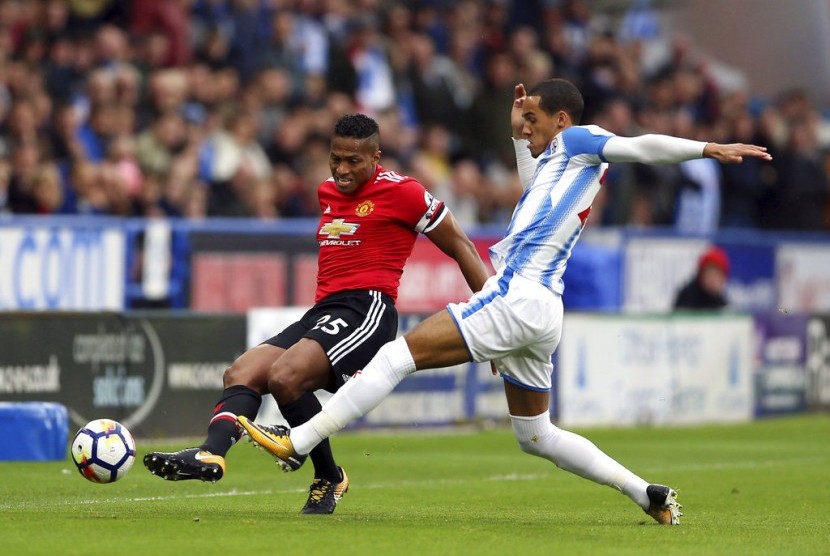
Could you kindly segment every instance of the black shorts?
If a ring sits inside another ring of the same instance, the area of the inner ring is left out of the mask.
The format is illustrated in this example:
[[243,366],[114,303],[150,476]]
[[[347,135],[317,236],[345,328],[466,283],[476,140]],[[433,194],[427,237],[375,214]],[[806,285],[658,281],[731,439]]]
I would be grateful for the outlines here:
[[392,299],[386,294],[369,290],[353,290],[331,295],[321,300],[302,316],[300,320],[290,325],[277,335],[263,342],[281,348],[288,349],[302,338],[309,338],[318,342],[323,348],[331,363],[333,379],[331,391],[336,391],[357,371],[362,369],[385,343],[395,339],[397,333],[398,315]]

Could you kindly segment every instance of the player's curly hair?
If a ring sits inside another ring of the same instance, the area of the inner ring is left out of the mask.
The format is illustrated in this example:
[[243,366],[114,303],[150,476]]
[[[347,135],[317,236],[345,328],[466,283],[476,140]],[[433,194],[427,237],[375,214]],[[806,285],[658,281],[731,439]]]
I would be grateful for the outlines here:
[[379,126],[375,120],[363,114],[358,113],[356,114],[348,114],[341,117],[336,123],[334,129],[334,136],[347,137],[359,139],[365,139],[374,136],[379,136]]
[[547,115],[552,115],[560,110],[564,111],[570,116],[573,123],[578,126],[584,110],[584,101],[582,95],[577,87],[569,81],[562,79],[549,79],[534,85],[526,95],[531,96],[540,96],[539,106]]

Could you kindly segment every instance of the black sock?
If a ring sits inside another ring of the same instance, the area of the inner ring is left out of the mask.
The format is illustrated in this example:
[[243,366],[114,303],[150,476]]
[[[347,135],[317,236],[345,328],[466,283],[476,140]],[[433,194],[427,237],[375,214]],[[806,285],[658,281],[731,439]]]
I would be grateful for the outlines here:
[[255,419],[261,404],[261,396],[253,390],[245,386],[237,385],[225,389],[222,394],[214,410],[208,428],[207,438],[200,448],[224,457],[232,446],[240,437],[241,433],[236,423],[237,415],[243,415],[250,419]]
[[[320,412],[322,406],[316,396],[309,391],[296,401],[280,407],[281,413],[292,428],[301,425]],[[337,483],[342,479],[339,469],[334,459],[329,440],[327,437],[313,449],[309,455],[314,467],[314,478],[322,478]]]

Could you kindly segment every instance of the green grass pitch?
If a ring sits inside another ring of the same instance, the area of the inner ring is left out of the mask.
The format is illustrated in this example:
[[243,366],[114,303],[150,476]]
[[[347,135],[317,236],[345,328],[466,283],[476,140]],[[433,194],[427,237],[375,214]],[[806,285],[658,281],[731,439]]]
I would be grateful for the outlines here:
[[310,464],[291,475],[282,473],[266,453],[244,442],[229,453],[226,478],[215,484],[190,481],[171,483],[150,475],[139,460],[149,450],[182,448],[185,444],[139,442],[137,464],[120,482],[107,485],[90,484],[77,473],[71,461],[43,463],[0,462],[0,549],[5,554],[117,555],[142,554],[395,555],[622,555],[662,554],[797,555],[830,554],[830,414],[769,419],[749,424],[681,428],[595,429],[578,431],[647,480],[674,485],[686,514],[680,527],[659,527],[623,495],[558,470],[551,463],[520,453],[509,429],[420,431],[348,432],[334,438],[335,452],[351,478],[351,488],[333,516],[299,516],[311,475]]

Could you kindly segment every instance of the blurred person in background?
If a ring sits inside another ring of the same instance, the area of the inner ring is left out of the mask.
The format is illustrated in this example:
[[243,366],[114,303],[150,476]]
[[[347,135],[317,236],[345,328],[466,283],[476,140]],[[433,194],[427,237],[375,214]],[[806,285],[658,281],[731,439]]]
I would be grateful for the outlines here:
[[169,111],[158,115],[146,129],[138,134],[135,144],[135,156],[143,173],[166,173],[176,157],[194,145],[189,145],[186,121],[177,111]]
[[38,204],[33,193],[33,182],[42,163],[41,151],[37,143],[33,141],[25,141],[14,145],[11,150],[11,171],[7,193],[8,197],[7,204],[13,213],[22,213],[33,214],[38,212]]
[[324,75],[326,70],[326,54],[328,47],[326,36],[319,27],[300,15],[288,10],[279,10],[272,17],[269,41],[255,54],[256,62],[251,78],[267,69],[281,70],[287,74],[292,88],[290,96],[291,100],[298,100],[304,97],[307,87],[307,76],[312,75]]
[[466,122],[466,115],[472,103],[474,91],[463,78],[463,71],[448,57],[436,52],[432,41],[426,34],[415,34],[410,37],[409,47],[410,61],[408,72],[408,81],[411,85],[414,104],[419,124],[426,127],[439,124],[451,131],[453,135],[460,135]]
[[653,134],[630,137],[617,136],[595,125],[579,126],[585,103],[577,87],[563,79],[544,80],[526,92],[524,84],[516,84],[509,114],[518,172],[525,190],[516,207],[504,238],[489,249],[496,272],[467,302],[453,303],[422,321],[403,336],[384,345],[373,359],[327,402],[306,424],[291,428],[256,424],[247,414],[236,418],[252,440],[269,452],[286,472],[300,468],[314,447],[379,405],[403,379],[420,370],[488,360],[502,376],[514,436],[523,452],[546,459],[561,468],[593,482],[619,490],[661,525],[678,525],[681,514],[675,490],[665,485],[652,484],[631,472],[584,437],[558,428],[551,421],[552,358],[562,335],[564,276],[570,254],[580,235],[609,163],[635,161],[648,164],[665,164],[706,157],[725,163],[739,163],[746,157],[771,158],[763,147],[740,144],[727,145]]
[[[313,391],[324,389],[334,393],[368,362],[380,346],[397,336],[397,312],[394,305],[403,268],[420,232],[456,261],[471,290],[478,290],[489,274],[477,251],[442,201],[429,194],[417,180],[382,168],[379,163],[381,157],[379,127],[374,120],[362,114],[350,114],[336,121],[329,149],[330,177],[318,185],[318,204],[321,216],[317,234],[319,253],[315,304],[302,318],[265,342],[246,351],[224,373],[224,390],[210,420],[206,440],[199,446],[171,453],[153,452],[146,455],[143,462],[150,472],[168,480],[220,480],[226,472],[225,455],[242,434],[236,423],[237,416],[254,418],[259,410],[262,396],[269,393],[276,399],[283,417],[293,426],[300,425],[319,412],[321,405]],[[335,462],[329,442],[320,443],[310,455],[315,471],[306,504],[300,512],[307,514],[330,514],[350,486],[345,470]]]
[[349,57],[356,76],[355,90],[354,94],[358,109],[374,116],[392,108],[397,104],[397,98],[391,64],[378,28],[379,24],[372,13],[364,13],[354,20],[350,29],[348,47]]
[[229,115],[225,126],[209,137],[201,144],[199,157],[202,162],[202,177],[210,186],[210,193],[208,213],[215,216],[249,216],[249,211],[246,206],[249,189],[258,181],[269,178],[271,173],[271,167],[266,152],[257,141],[258,125],[257,113],[246,110],[240,110]]
[[117,105],[113,102],[109,101],[92,105],[88,121],[77,128],[77,138],[81,145],[86,157],[93,162],[98,163],[103,161],[106,157],[107,150],[116,130]]
[[82,157],[73,160],[70,166],[67,180],[70,188],[70,194],[73,200],[68,209],[69,213],[86,215],[98,215],[107,214],[109,209],[107,192],[104,190],[98,167],[93,163]]
[[191,58],[191,45],[189,32],[190,22],[190,0],[143,0],[131,2],[129,32],[137,37],[152,31],[160,32],[164,35],[169,46],[164,62],[165,66],[179,66],[187,64]]
[[[720,215],[721,185],[721,168],[717,160],[706,158],[679,162],[679,179],[677,187],[675,226],[680,232],[710,235],[717,231]],[[690,138],[699,139],[704,135],[702,126],[696,126],[690,114],[684,111],[679,111],[674,116],[673,135]]]
[[45,164],[40,166],[33,176],[31,185],[32,195],[35,207],[35,213],[42,215],[54,214],[60,211],[63,201],[63,189],[59,172],[54,164]]
[[699,310],[715,310],[727,307],[726,286],[730,270],[730,262],[728,256],[724,250],[718,247],[711,247],[699,256],[695,274],[677,293],[674,303],[674,309]]
[[515,68],[513,60],[508,53],[493,53],[487,60],[484,84],[477,94],[472,107],[472,114],[465,138],[467,143],[466,150],[485,160],[494,158],[509,168],[515,167],[515,157],[509,143],[506,147],[503,138],[503,130],[509,127],[509,115],[504,114],[503,106],[512,100],[515,80]]
[[801,120],[789,123],[786,142],[776,158],[775,170],[777,178],[764,193],[761,204],[761,222],[763,228],[819,231],[828,229],[825,215],[830,197],[830,181],[825,171],[817,141],[816,130],[813,122]]
[[12,212],[11,207],[9,207],[9,187],[11,171],[10,162],[4,148],[0,150],[0,217],[11,214]]
[[[753,158],[740,165],[731,165],[722,167],[721,207],[720,228],[735,228],[756,229],[760,228],[760,204],[764,193],[771,179],[774,175],[774,171]],[[744,108],[732,116],[728,120],[727,142],[737,142],[752,143],[760,140],[755,120]]]

